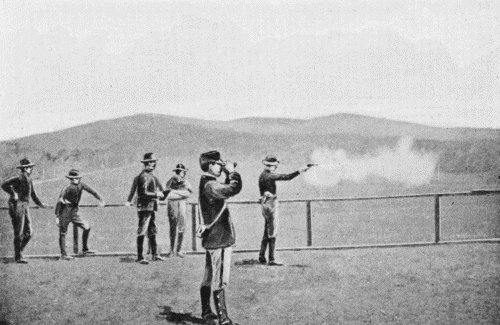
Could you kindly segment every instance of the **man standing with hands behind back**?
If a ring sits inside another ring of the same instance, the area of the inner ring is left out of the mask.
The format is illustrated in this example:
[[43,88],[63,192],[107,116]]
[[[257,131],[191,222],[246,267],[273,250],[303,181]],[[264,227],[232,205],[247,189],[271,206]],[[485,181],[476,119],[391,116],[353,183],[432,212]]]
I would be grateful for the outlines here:
[[137,261],[141,264],[149,264],[148,260],[145,259],[143,253],[143,246],[146,232],[150,243],[153,258],[153,261],[164,261],[157,253],[157,245],[156,238],[157,230],[155,222],[155,214],[158,209],[158,199],[164,198],[163,188],[158,178],[152,173],[156,166],[157,159],[153,153],[146,153],[141,161],[144,165],[144,169],[139,175],[135,177],[132,186],[129,196],[125,205],[130,206],[135,194],[137,193],[138,226],[137,235]]
[[1,185],[2,189],[10,195],[8,203],[9,205],[9,213],[12,222],[14,233],[14,243],[15,259],[16,263],[27,264],[28,262],[22,258],[22,252],[33,235],[29,210],[29,201],[31,197],[35,203],[41,208],[45,208],[45,206],[37,196],[32,182],[31,175],[35,164],[25,157],[16,168],[20,169],[21,173],[19,176],[10,178]]
[[[228,315],[225,300],[225,289],[229,282],[229,278],[231,263],[232,247],[235,243],[235,232],[229,211],[226,205],[226,199],[238,194],[242,188],[241,175],[235,171],[236,163],[223,163],[219,151],[210,151],[200,155],[200,166],[204,174],[200,177],[199,190],[199,200],[202,223],[207,227],[202,239],[202,246],[206,249],[205,262],[205,271],[200,291],[202,310],[202,317],[206,322],[218,318],[219,325],[234,325]],[[210,298],[212,290],[217,315],[213,314],[210,305]],[[226,175],[225,182],[220,184],[217,179],[224,171]]]

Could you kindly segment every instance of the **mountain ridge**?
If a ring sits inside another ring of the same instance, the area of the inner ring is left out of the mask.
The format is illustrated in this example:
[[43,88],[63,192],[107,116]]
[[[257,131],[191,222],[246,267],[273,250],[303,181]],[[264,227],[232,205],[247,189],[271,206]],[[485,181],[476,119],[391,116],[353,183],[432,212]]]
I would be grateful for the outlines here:
[[[36,134],[23,137],[0,141],[0,144],[15,141],[28,141],[35,138],[43,138],[74,131],[79,131],[89,128],[94,130],[103,126],[121,123],[131,126],[160,119],[164,123],[196,126],[211,129],[228,129],[239,132],[263,134],[292,134],[296,133],[309,134],[353,134],[367,136],[380,136],[384,137],[401,136],[409,136],[416,139],[453,140],[464,141],[474,139],[500,139],[500,129],[492,128],[457,127],[441,127],[404,121],[400,121],[387,118],[350,113],[339,113],[306,119],[292,118],[262,117],[244,117],[225,121],[217,120],[208,120],[164,114],[152,113],[140,113],[121,117],[101,120],[74,126],[55,131]],[[369,131],[361,131],[362,127],[371,126]],[[278,128],[268,128],[273,125]]]

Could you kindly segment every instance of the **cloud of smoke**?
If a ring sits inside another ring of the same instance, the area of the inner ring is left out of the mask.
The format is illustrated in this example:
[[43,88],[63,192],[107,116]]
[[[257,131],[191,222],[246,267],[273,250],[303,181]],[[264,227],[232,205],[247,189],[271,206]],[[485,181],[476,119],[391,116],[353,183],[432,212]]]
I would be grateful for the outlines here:
[[407,187],[424,185],[429,183],[434,174],[438,159],[438,155],[433,153],[428,153],[412,150],[413,139],[407,138],[401,138],[395,148],[384,147],[380,149],[374,154],[368,154],[363,156],[349,157],[345,151],[341,149],[334,152],[328,149],[316,149],[311,156],[312,162],[319,165],[310,169],[305,175],[305,180],[316,186],[320,186],[325,187],[337,185],[340,181],[345,180],[361,183],[369,176],[373,176],[385,179],[392,182],[399,183]]

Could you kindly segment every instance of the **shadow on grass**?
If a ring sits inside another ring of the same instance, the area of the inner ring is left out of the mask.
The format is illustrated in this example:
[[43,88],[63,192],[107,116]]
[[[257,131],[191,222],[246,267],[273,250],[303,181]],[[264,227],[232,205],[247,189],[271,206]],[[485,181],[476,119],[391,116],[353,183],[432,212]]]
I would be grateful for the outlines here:
[[[236,266],[268,266],[268,264],[264,264],[260,263],[257,259],[244,259],[240,261],[237,261],[233,264]],[[310,265],[300,264],[293,264],[287,265],[285,264],[284,266],[300,268],[307,268],[311,267]]]
[[[5,264],[17,264],[17,263],[13,257],[2,257],[4,258],[0,258],[0,263]],[[52,256],[54,257],[44,257],[43,260],[48,261],[59,261],[61,257],[57,256]],[[24,258],[29,262],[34,260],[35,259],[26,258],[28,259]],[[2,325],[1,322],[0,325]]]
[[166,320],[175,324],[183,324],[187,325],[192,324],[216,324],[213,322],[207,321],[199,317],[195,317],[190,313],[178,312],[174,312],[170,306],[158,306],[162,311],[155,317],[158,319],[162,319]]
[[261,264],[258,260],[254,259],[244,259],[240,261],[235,261],[234,265],[237,266],[248,266],[263,265],[267,265],[265,264]]

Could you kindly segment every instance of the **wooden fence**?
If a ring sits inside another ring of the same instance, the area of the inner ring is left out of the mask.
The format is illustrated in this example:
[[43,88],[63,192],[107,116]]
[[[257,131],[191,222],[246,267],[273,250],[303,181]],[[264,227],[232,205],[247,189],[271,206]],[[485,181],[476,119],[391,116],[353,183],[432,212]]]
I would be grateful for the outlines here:
[[[442,197],[463,196],[472,196],[498,194],[500,190],[491,189],[466,191],[465,192],[435,193],[383,196],[355,197],[322,198],[314,199],[290,199],[280,200],[280,203],[304,203],[306,207],[306,214],[305,218],[306,230],[305,246],[299,247],[282,247],[277,249],[282,250],[320,250],[343,249],[365,248],[386,247],[411,246],[444,244],[486,242],[500,242],[500,238],[478,238],[462,240],[457,240],[445,241],[441,240],[441,213],[440,200]],[[425,242],[414,242],[379,244],[358,245],[338,246],[314,246],[314,240],[312,216],[314,211],[313,203],[318,202],[362,201],[365,200],[385,200],[419,198],[424,198],[426,197],[433,197],[434,209],[434,240]],[[195,234],[198,219],[197,214],[198,213],[197,202],[188,202],[188,206],[190,206],[192,222],[191,237],[191,245],[192,251],[185,253],[190,254],[202,254],[203,252],[198,250],[197,243],[197,238]],[[73,250],[75,254],[79,254],[79,234],[78,229],[75,225],[73,228]],[[246,205],[258,205],[259,201],[228,201],[229,205],[235,204]],[[112,256],[129,255],[133,253],[102,252],[95,255],[98,256]],[[104,207],[109,208],[123,207],[123,204],[109,204]],[[255,252],[255,249],[238,249],[234,252]],[[30,257],[46,258],[56,256],[40,255]],[[81,205],[81,207],[97,207],[97,205]],[[6,207],[0,207],[0,210],[6,210]]]
[[[474,190],[466,192],[434,193],[382,196],[356,197],[321,198],[313,199],[290,199],[280,200],[280,203],[304,203],[306,206],[306,214],[305,218],[306,228],[306,236],[305,240],[306,246],[300,247],[293,247],[279,248],[279,250],[317,250],[340,249],[367,248],[383,247],[412,246],[440,244],[465,243],[482,242],[500,242],[500,238],[480,238],[461,240],[451,240],[445,241],[441,240],[441,215],[440,200],[442,197],[463,196],[472,196],[498,194],[500,190],[489,189],[483,190]],[[314,246],[312,226],[313,202],[332,202],[347,201],[380,200],[404,199],[415,198],[424,198],[427,197],[434,197],[434,240],[427,242],[413,242],[382,244],[355,245],[343,246]],[[197,202],[188,202],[188,206],[190,206],[192,222],[191,223],[191,247],[192,251],[186,253],[191,254],[200,253],[197,246],[198,239],[195,234],[198,221],[198,213]],[[258,205],[259,201],[228,201],[229,205],[233,204],[246,205]],[[74,252],[78,254],[78,228],[74,226]],[[246,249],[238,249],[234,252],[254,252],[258,250]],[[105,207],[118,207],[123,205],[108,205]],[[88,205],[87,207],[97,207]]]

